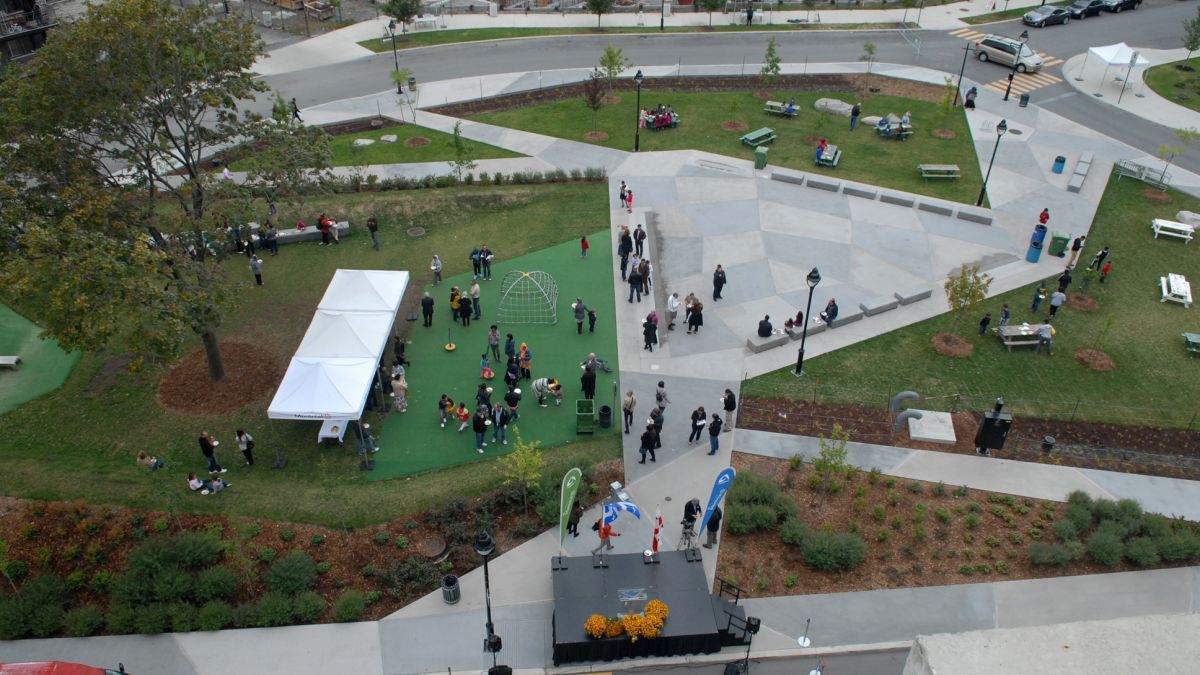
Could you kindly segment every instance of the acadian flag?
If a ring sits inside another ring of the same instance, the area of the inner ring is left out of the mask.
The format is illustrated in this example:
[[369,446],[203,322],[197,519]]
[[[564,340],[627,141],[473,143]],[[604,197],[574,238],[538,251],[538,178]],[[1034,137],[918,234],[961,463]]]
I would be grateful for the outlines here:
[[663,520],[660,509],[656,508],[655,519],[655,523],[652,544],[652,550],[655,554],[658,552],[662,537],[661,536],[661,531],[663,527]]

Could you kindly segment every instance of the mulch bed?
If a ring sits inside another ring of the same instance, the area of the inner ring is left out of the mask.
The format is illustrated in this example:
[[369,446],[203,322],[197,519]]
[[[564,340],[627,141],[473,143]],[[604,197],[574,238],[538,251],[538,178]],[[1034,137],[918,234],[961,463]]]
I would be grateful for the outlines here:
[[1099,350],[1088,348],[1080,348],[1076,350],[1075,355],[1077,362],[1093,371],[1104,372],[1110,371],[1116,369],[1116,364],[1108,354]]
[[[1200,434],[1185,429],[1041,419],[1016,415],[1005,448],[992,454],[1006,459],[1091,468],[1131,473],[1200,480]],[[973,440],[979,424],[979,412],[953,411],[952,417],[957,441],[955,445],[924,443],[910,440],[907,433],[891,434],[892,421],[886,409],[850,404],[818,403],[789,399],[746,398],[740,403],[738,427],[796,435],[829,436],[835,422],[847,431],[852,441],[960,454],[976,454]],[[1054,437],[1057,444],[1052,453],[1041,452],[1041,441],[1046,436]]]
[[733,120],[726,120],[721,123],[721,128],[726,131],[737,133],[741,133],[748,130],[748,125],[744,122]]
[[602,142],[608,139],[609,135],[605,132],[599,131],[591,131],[584,134],[585,140],[592,142]]
[[1072,292],[1067,294],[1067,306],[1072,309],[1082,312],[1094,312],[1100,309],[1099,303],[1091,296],[1081,293]]
[[1153,188],[1145,188],[1143,191],[1143,196],[1148,200],[1159,203],[1170,203],[1172,200],[1171,196],[1166,192]]
[[282,378],[282,369],[275,355],[263,348],[252,344],[237,342],[221,342],[220,347],[226,376],[216,383],[209,379],[207,356],[203,349],[192,352],[172,367],[160,383],[156,398],[160,405],[175,412],[191,415],[213,415],[227,413],[254,403],[271,392]]
[[938,353],[955,358],[969,358],[973,353],[973,344],[968,340],[956,334],[948,333],[937,333],[931,339],[931,344]]
[[956,137],[956,132],[949,129],[939,128],[933,130],[931,132],[934,137],[939,139],[948,140],[952,139]]
[[604,95],[601,100],[604,105],[614,105],[619,104],[622,100],[620,96],[614,95]]
[[[855,528],[868,544],[864,563],[847,572],[824,572],[805,565],[799,547],[782,542],[778,528],[745,535],[731,535],[725,527],[715,576],[734,582],[752,597],[816,594],[1068,576],[1142,569],[1124,562],[1110,568],[1086,559],[1061,567],[1032,565],[1027,551],[1035,529],[1042,541],[1056,541],[1048,518],[1062,518],[1063,504],[1016,498],[1011,505],[989,501],[990,493],[973,489],[956,495],[956,487],[909,480],[891,480],[879,476],[874,484],[863,471],[852,476],[838,493],[826,495],[822,506],[819,490],[808,487],[808,478],[815,472],[808,463],[793,471],[786,460],[733,453],[732,466],[742,475],[751,472],[772,480],[798,503],[798,518],[814,531],[827,527],[840,533]],[[1014,528],[991,511],[997,507],[1013,519]],[[974,507],[978,524],[970,528],[967,517]],[[919,537],[913,518],[920,518],[925,538]],[[949,515],[949,523],[936,516],[938,510]],[[925,505],[924,517],[918,516],[917,504]],[[1007,566],[1008,574],[996,570]]]
[[421,136],[414,136],[404,140],[404,146],[414,148],[428,145],[432,142],[429,138]]

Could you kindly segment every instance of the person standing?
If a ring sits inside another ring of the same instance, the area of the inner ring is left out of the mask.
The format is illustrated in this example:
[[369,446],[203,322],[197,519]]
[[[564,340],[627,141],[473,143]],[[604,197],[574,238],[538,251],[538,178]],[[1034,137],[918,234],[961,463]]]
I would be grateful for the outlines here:
[[584,368],[584,371],[581,376],[581,389],[585,400],[594,400],[595,396],[596,380],[596,371],[589,366]]
[[671,403],[666,389],[664,381],[660,380],[657,384],[656,393],[655,392],[656,407],[660,413],[664,413],[667,406]]
[[1044,208],[1042,212],[1039,215],[1039,224],[1043,225],[1043,226],[1047,225],[1048,221],[1050,217],[1050,213],[1048,208]]
[[453,400],[449,398],[447,394],[442,394],[438,404],[440,424],[441,428],[445,428],[447,419],[452,419],[455,406]]
[[567,529],[567,533],[572,534],[573,537],[579,537],[578,525],[585,511],[577,498],[573,503],[568,520]]
[[278,254],[278,232],[268,218],[266,224],[266,228],[264,236],[267,248],[270,250],[272,257]]
[[710,447],[709,455],[715,455],[719,447],[719,436],[723,425],[720,417],[717,413],[713,413],[709,425]]
[[473,279],[469,291],[473,312],[473,318],[478,321],[481,317],[481,305],[480,301],[481,291],[477,280]]
[[851,109],[850,118],[850,131],[854,131],[857,125],[861,112],[861,102],[856,102]]
[[208,462],[208,471],[211,473],[225,473],[226,469],[222,468],[215,457],[215,448],[220,444],[215,438],[211,438],[207,431],[201,431],[199,437],[198,442],[202,453]]
[[706,542],[702,547],[711,549],[717,542],[717,536],[719,531],[723,513],[719,505],[714,505],[709,517],[706,527]]
[[505,345],[504,350],[507,359],[511,360],[515,358],[516,354],[516,348],[515,339],[512,333],[506,333]]
[[648,420],[648,424],[652,426],[655,433],[653,441],[652,449],[656,449],[661,448],[661,438],[664,421],[662,410],[657,407],[651,410]]
[[486,447],[485,435],[488,427],[488,419],[484,408],[480,407],[476,412],[472,420],[472,428],[475,434],[476,442],[476,449],[479,454],[484,454],[483,448]]
[[473,301],[468,297],[460,297],[458,313],[464,327],[469,327],[473,312]]
[[635,265],[630,270],[627,280],[629,287],[629,293],[628,302],[633,304],[636,293],[638,303],[640,303],[642,294],[643,280],[640,272]]
[[657,434],[654,424],[648,424],[645,430],[640,437],[640,442],[639,451],[641,458],[638,463],[645,464],[647,455],[648,453],[652,462],[656,462],[655,451],[657,443]]
[[627,205],[627,187],[625,182],[621,181],[619,192],[619,200],[621,209],[625,209]]
[[1050,302],[1049,316],[1054,318],[1059,308],[1066,302],[1066,294],[1060,290],[1055,292],[1051,295]]
[[984,315],[979,324],[978,333],[980,335],[984,335],[991,321],[991,313],[989,312]]
[[657,325],[648,319],[643,322],[644,349],[653,352],[653,346],[658,343],[657,336]]
[[499,364],[500,360],[499,350],[500,338],[497,325],[491,325],[487,340],[488,349],[496,363]]
[[1112,268],[1112,261],[1110,260],[1105,263],[1103,267],[1100,271],[1100,283],[1104,284]]
[[443,265],[438,255],[433,255],[430,268],[433,273],[434,279],[434,285],[436,286],[440,284],[442,280],[442,273]]
[[633,196],[633,192],[630,188],[626,192],[626,203],[627,213],[632,213]]
[[643,294],[649,295],[652,285],[652,275],[653,269],[651,261],[647,257],[643,257],[639,266],[639,270],[643,279]]
[[1105,260],[1109,254],[1109,247],[1105,246],[1101,251],[1097,253],[1089,265],[1089,269],[1094,269],[1099,272]]
[[1086,236],[1079,236],[1073,240],[1071,248],[1071,254],[1067,265],[1067,269],[1072,269],[1074,266],[1077,258],[1086,241]]
[[699,441],[707,421],[707,413],[702,405],[692,412],[690,418],[691,422],[690,427],[690,432],[688,440],[689,446]]
[[292,115],[292,120],[298,122],[303,123],[298,106],[296,99],[293,97],[290,102],[291,113]]
[[512,386],[509,391],[505,394],[504,399],[509,413],[510,423],[514,424],[520,419],[519,408],[519,403],[522,397],[520,389]]
[[640,222],[636,227],[632,235],[635,247],[636,254],[640,257],[643,255],[644,249],[644,243],[647,235]]
[[1031,305],[1031,313],[1036,313],[1038,310],[1043,300],[1047,297],[1048,293],[1047,285],[1043,281],[1035,291]]
[[423,319],[423,324],[426,328],[431,326],[434,312],[434,300],[429,292],[425,292],[423,297],[421,300],[421,307]]
[[481,250],[478,246],[472,249],[469,255],[473,270],[473,274],[472,279],[475,280],[482,274],[482,269]]
[[1072,282],[1073,278],[1071,273],[1071,269],[1068,267],[1058,279],[1058,290],[1065,292]]
[[734,394],[730,389],[726,389],[722,398],[722,404],[724,411],[724,432],[731,432],[734,427],[734,413],[737,407],[736,398]]
[[629,435],[631,426],[633,422],[633,415],[637,402],[636,398],[632,390],[627,390],[622,401],[622,408],[624,427],[624,433]]
[[492,276],[492,262],[495,256],[485,242],[481,247],[480,252],[481,269],[484,280],[491,280]]
[[1038,343],[1035,349],[1035,353],[1040,353],[1044,347],[1048,356],[1052,356],[1052,342],[1055,330],[1050,323],[1045,323],[1038,331]]
[[492,432],[493,445],[499,440],[500,444],[507,445],[506,434],[506,430],[510,421],[510,417],[509,413],[501,403],[498,402],[493,405],[491,410]]
[[699,329],[703,324],[703,305],[697,300],[690,308],[688,319],[688,329],[687,333],[692,334],[697,334]]
[[573,311],[574,317],[577,327],[577,334],[582,335],[583,323],[587,315],[588,309],[581,298],[578,298],[571,306]]
[[518,354],[518,361],[522,379],[532,379],[531,367],[532,355],[526,343],[522,342]]
[[672,294],[668,298],[668,323],[667,328],[670,332],[674,330],[679,308],[681,304],[677,292]]
[[378,225],[376,217],[372,216],[368,218],[366,225],[372,241],[374,250],[378,252],[382,249],[381,248],[378,233]]
[[588,308],[588,317],[589,333],[594,333],[597,320],[598,316],[596,310]]
[[580,242],[581,258],[586,258],[589,247],[590,249],[590,245],[587,240],[586,236],[582,236]]
[[248,433],[241,429],[236,429],[236,442],[244,457],[247,466],[254,466],[253,451],[255,444],[254,438]]
[[611,524],[605,524],[602,517],[597,521],[596,528],[600,542],[598,546],[590,551],[594,556],[602,550],[611,550],[614,548],[611,542],[611,538],[620,536],[620,534],[614,531]]
[[261,286],[263,285],[262,276],[262,262],[256,255],[252,255],[249,264],[250,269],[254,276],[256,281],[256,285]]
[[1003,304],[1000,314],[999,323],[1000,328],[1007,326],[1011,318],[1011,312],[1007,303]]
[[726,274],[721,265],[717,264],[713,277],[713,299],[718,300],[722,299],[721,293],[723,288],[727,282]]

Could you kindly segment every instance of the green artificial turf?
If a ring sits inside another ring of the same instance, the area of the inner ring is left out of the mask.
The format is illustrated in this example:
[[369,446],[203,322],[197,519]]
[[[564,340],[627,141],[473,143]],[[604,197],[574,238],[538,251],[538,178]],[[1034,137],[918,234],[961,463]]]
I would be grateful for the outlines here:
[[[763,112],[763,100],[748,92],[714,92],[690,93],[656,90],[651,80],[642,86],[642,106],[669,105],[680,115],[681,123],[677,128],[654,131],[643,129],[640,134],[641,151],[696,149],[751,160],[755,149],[739,141],[744,132],[731,132],[721,128],[724,121],[742,122],[751,130],[770,126],[778,137],[769,147],[767,164],[823,173],[843,178],[963,202],[973,202],[983,182],[965,115],[960,109],[946,110],[937,103],[877,95],[863,102],[863,115],[901,114],[910,109],[916,133],[905,143],[878,137],[872,128],[862,124],[855,132],[848,131],[848,119],[814,112],[813,104],[818,98],[831,97],[853,103],[853,93],[798,93],[774,89],[771,97],[784,102],[794,97],[800,114],[791,120]],[[473,120],[585,142],[584,135],[593,130],[593,114],[579,97],[550,103],[470,116]],[[600,145],[625,150],[632,150],[637,101],[633,92],[621,91],[619,104],[603,106],[596,116],[595,128],[609,135]],[[837,168],[814,168],[815,141],[822,137],[842,149],[842,158]],[[924,181],[916,166],[924,163],[960,165],[962,176],[959,180]],[[941,128],[954,132],[954,139],[934,138],[932,131]]]
[[17,369],[0,368],[0,415],[14,409],[27,402],[61,387],[71,372],[80,356],[78,352],[65,353],[55,340],[39,338],[39,327],[5,305],[0,305],[0,356],[19,356],[22,362]]
[[[579,242],[574,240],[508,260],[503,239],[486,241],[497,257],[491,281],[481,281],[482,318],[466,327],[451,322],[448,296],[452,286],[468,291],[472,273],[445,278],[440,287],[426,286],[436,301],[433,327],[424,328],[421,321],[414,322],[407,354],[414,365],[406,372],[410,389],[409,412],[389,415],[383,425],[379,444],[387,450],[378,454],[372,479],[384,479],[495,457],[515,450],[515,436],[511,428],[507,445],[492,443],[490,431],[484,455],[476,452],[474,435],[470,427],[460,433],[455,422],[440,427],[437,404],[443,392],[456,402],[464,401],[473,414],[481,371],[480,358],[486,350],[486,336],[494,320],[502,281],[508,271],[548,271],[559,287],[556,324],[499,324],[501,335],[513,333],[517,347],[526,342],[532,354],[532,378],[555,377],[564,385],[564,403],[557,407],[547,398],[548,408],[538,408],[529,379],[518,384],[524,397],[519,407],[520,419],[516,424],[525,441],[537,440],[547,447],[576,441],[575,402],[581,397],[579,362],[592,352],[616,365],[616,333],[614,323],[612,243],[607,229],[587,236],[591,245],[587,259],[581,258]],[[595,333],[589,333],[586,321],[581,335],[577,334],[571,306],[578,296],[599,314]],[[614,406],[614,373],[599,372],[597,379],[595,410],[604,405]],[[501,343],[501,363],[491,362],[497,376],[491,382],[493,403],[503,402],[505,362]],[[457,345],[455,351],[446,351],[447,338]]]
[[[1194,395],[1200,388],[1200,360],[1186,353],[1181,332],[1200,332],[1200,315],[1176,303],[1160,303],[1159,278],[1169,272],[1184,273],[1194,284],[1199,279],[1196,247],[1172,238],[1154,239],[1150,227],[1152,218],[1173,218],[1175,211],[1200,209],[1200,200],[1172,190],[1169,204],[1156,203],[1142,195],[1148,186],[1134,180],[1111,177],[1069,291],[1080,293],[1086,266],[1103,246],[1110,246],[1111,277],[1100,285],[1097,275],[1083,292],[1098,301],[1100,309],[1090,314],[1063,306],[1055,320],[1054,356],[1034,354],[1032,346],[1007,351],[995,335],[977,335],[977,325],[984,312],[992,312],[994,328],[1002,303],[1009,303],[1015,323],[1044,321],[1049,307],[1045,301],[1036,316],[1029,311],[1036,283],[988,299],[963,319],[960,332],[974,343],[974,356],[964,360],[938,355],[929,344],[934,333],[950,330],[954,318],[947,313],[804,362],[808,377],[798,381],[787,368],[749,380],[743,391],[749,397],[783,397],[884,407],[895,393],[911,389],[927,397],[926,409],[988,409],[996,396],[1003,396],[1010,412],[1038,417],[1186,427],[1193,424],[1200,407]],[[1116,370],[1094,373],[1074,360],[1076,348],[1101,348],[1115,360]]]
[[[5,468],[0,494],[37,499],[74,500],[151,509],[261,517],[329,525],[366,525],[443,502],[450,495],[473,495],[494,486],[500,480],[492,461],[430,472],[400,487],[390,481],[372,481],[360,470],[356,447],[316,444],[317,421],[268,421],[265,412],[275,389],[226,415],[188,415],[164,409],[155,398],[165,367],[151,364],[139,375],[126,373],[114,354],[84,354],[63,387],[0,416],[0,462]],[[553,185],[451,188],[317,196],[300,205],[280,203],[276,222],[289,224],[323,211],[351,221],[358,229],[338,246],[323,247],[314,242],[282,246],[277,257],[264,256],[264,286],[256,287],[243,259],[232,256],[225,267],[225,280],[236,301],[216,331],[222,341],[252,342],[268,351],[280,366],[279,375],[299,343],[336,268],[412,270],[414,277],[406,302],[411,302],[426,279],[431,255],[441,254],[448,278],[469,269],[468,254],[472,245],[485,238],[502,258],[515,257],[607,228],[610,221],[606,183],[568,183]],[[205,468],[195,437],[204,428],[224,441],[218,453],[235,488],[210,499],[184,490],[185,473]],[[582,466],[618,455],[619,441],[605,436],[544,450],[552,467]],[[242,467],[231,439],[236,428],[244,428],[256,437],[257,466]],[[383,251],[376,254],[360,224],[372,213],[379,218]],[[164,460],[168,468],[153,474],[140,469],[133,458],[143,448]],[[270,463],[277,453],[290,460],[285,470],[271,470]],[[423,236],[409,237],[405,231],[415,225],[425,229]],[[376,427],[382,416],[368,412],[365,419]],[[185,352],[201,347],[197,338],[185,345]],[[390,449],[376,456],[386,461]]]

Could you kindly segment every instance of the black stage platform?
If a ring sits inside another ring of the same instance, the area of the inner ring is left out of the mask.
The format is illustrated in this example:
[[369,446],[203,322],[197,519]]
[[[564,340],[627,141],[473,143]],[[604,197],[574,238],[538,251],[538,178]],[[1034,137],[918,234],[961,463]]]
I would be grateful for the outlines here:
[[[551,561],[555,606],[553,621],[553,660],[555,665],[572,662],[607,661],[633,657],[715,653],[726,645],[744,644],[743,610],[735,603],[710,594],[699,553],[680,551],[658,553],[657,562],[648,564],[642,554],[604,555],[605,567],[595,567],[601,557],[553,557]],[[594,613],[609,617],[642,611],[648,601],[658,599],[668,605],[670,613],[659,638],[632,642],[628,636],[595,640],[586,634],[583,623]]]

